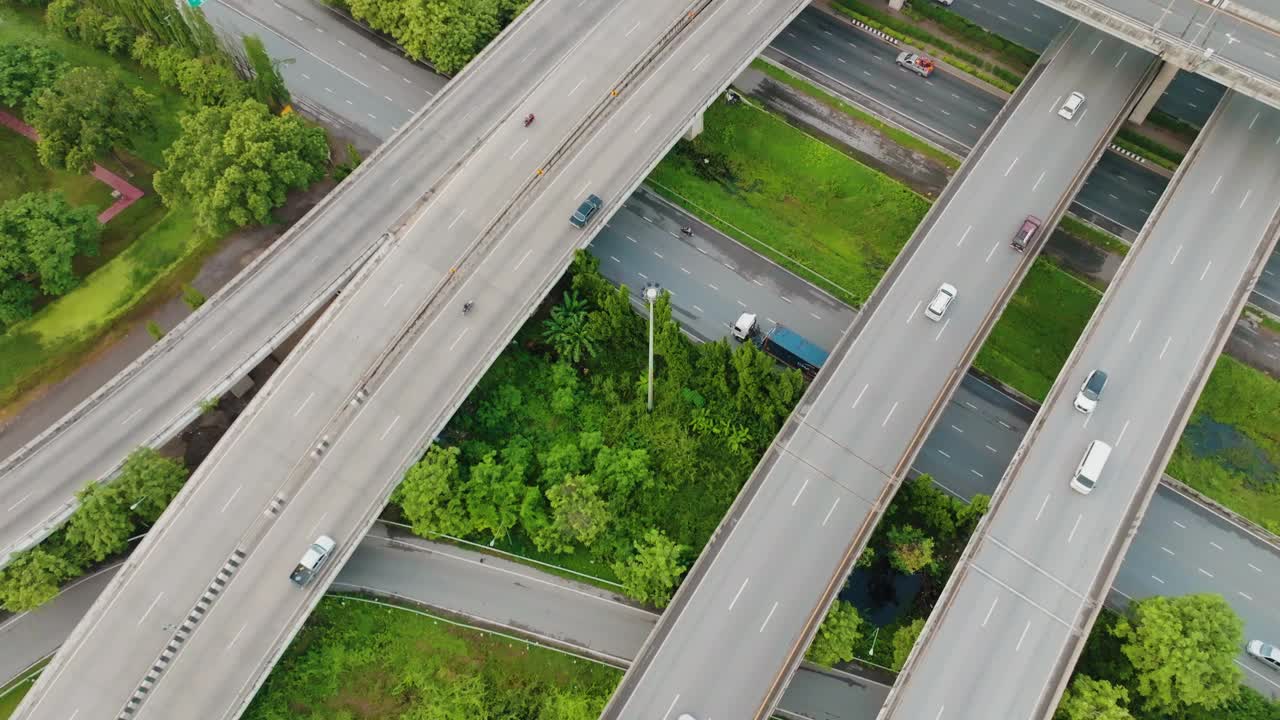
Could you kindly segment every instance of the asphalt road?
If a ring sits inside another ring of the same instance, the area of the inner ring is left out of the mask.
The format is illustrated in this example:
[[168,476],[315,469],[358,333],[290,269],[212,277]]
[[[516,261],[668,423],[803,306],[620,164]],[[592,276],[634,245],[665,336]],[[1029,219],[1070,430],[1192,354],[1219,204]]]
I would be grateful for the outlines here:
[[308,0],[276,0],[249,2],[245,0],[210,0],[201,7],[213,26],[233,37],[252,34],[260,37],[273,60],[284,62],[278,65],[293,97],[294,104],[317,116],[356,130],[373,139],[389,136],[444,86],[447,81],[347,20],[321,3]]
[[[1231,95],[1202,138],[1203,146],[1146,239],[1111,288],[1043,408],[974,545],[975,551],[953,578],[916,655],[893,694],[883,718],[1040,717],[1053,710],[1059,680],[1072,669],[1068,659],[1091,625],[1090,601],[1100,600],[1097,584],[1119,560],[1128,525],[1147,504],[1148,492],[1163,468],[1164,452],[1180,433],[1202,376],[1211,369],[1218,345],[1233,320],[1235,296],[1258,253],[1275,241],[1264,237],[1280,206],[1280,112],[1243,96]],[[1093,493],[1084,497],[1066,486],[1088,443],[1102,439],[1115,448]],[[1112,378],[1096,411],[1085,417],[1071,407],[1079,381],[1093,368],[1106,369]]]
[[[1079,179],[1152,61],[1091,29],[1079,28],[1069,37],[965,176],[955,182],[928,219],[918,242],[909,246],[856,336],[843,345],[833,368],[827,368],[782,435],[729,513],[602,717],[607,718],[664,718],[687,711],[698,717],[753,718],[774,703],[828,597],[834,594],[878,515],[876,509],[895,483],[906,454],[937,403],[944,402],[973,341],[1030,258],[1008,250],[1008,235],[1028,212],[1047,216]],[[932,323],[919,315],[941,281],[956,281],[960,293],[944,322]],[[1091,109],[1069,124],[1054,114],[1064,94],[1079,86],[1091,93]],[[1062,139],[1053,157],[1027,155],[1051,132]]]
[[[566,216],[589,190],[609,200],[630,192],[688,124],[693,97],[709,102],[801,6],[724,2],[691,18],[684,1],[650,2],[583,6],[569,2],[537,3],[488,62],[550,69],[519,106],[494,115],[505,119],[398,234],[386,257],[348,287],[206,461],[38,682],[16,717],[68,717],[83,707],[123,707],[132,696],[146,699],[135,717],[234,717],[260,683],[330,579],[326,574],[302,592],[284,580],[304,546],[322,531],[334,535],[341,546],[330,567],[342,565],[425,440],[433,436],[569,263],[574,246],[590,237],[568,225]],[[644,76],[613,96],[627,70],[669,31],[685,21],[692,22]],[[544,175],[547,155],[601,102],[612,108]],[[431,109],[466,129],[473,108],[454,105],[448,92]],[[507,215],[505,201],[528,182],[534,189]],[[545,108],[531,129],[518,122],[526,106]],[[431,368],[430,381],[401,370]],[[153,663],[162,668],[158,682],[147,678]],[[477,304],[469,317],[460,312],[468,298]],[[366,225],[387,219],[362,215]]]
[[[994,119],[1005,101],[973,84],[944,72],[936,72],[929,78],[921,78],[895,65],[897,49],[822,11],[809,8],[782,33],[770,47],[802,63],[808,72],[837,83],[845,95],[910,119],[914,132],[936,141],[961,156],[965,156]],[[1070,209],[1073,214],[1106,225],[1119,225],[1116,232],[1135,237],[1168,181],[1165,177],[1109,151],[1103,155]]]
[[[1051,40],[1071,22],[1069,18],[1037,0],[956,0],[948,9],[990,31],[1038,53],[1047,48]],[[1199,127],[1205,122],[1225,90],[1221,85],[1200,75],[1180,70],[1171,84],[1156,104],[1156,108]]]

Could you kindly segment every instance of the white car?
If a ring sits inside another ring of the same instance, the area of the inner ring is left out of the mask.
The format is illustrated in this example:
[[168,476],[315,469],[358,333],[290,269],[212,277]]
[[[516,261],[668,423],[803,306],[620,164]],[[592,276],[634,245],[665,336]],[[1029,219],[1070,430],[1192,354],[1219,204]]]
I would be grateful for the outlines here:
[[1072,92],[1068,97],[1059,110],[1058,115],[1067,120],[1072,120],[1076,114],[1085,105],[1085,97],[1082,93],[1076,92]]
[[943,283],[938,290],[932,301],[926,307],[924,313],[926,317],[936,322],[942,319],[950,305],[957,296],[957,291],[955,287],[947,283]]
[[1275,670],[1280,670],[1280,649],[1275,646],[1265,643],[1260,640],[1251,640],[1247,646],[1247,652],[1270,667]]
[[1082,384],[1073,405],[1077,411],[1087,414],[1093,411],[1101,397],[1108,379],[1107,375],[1103,370],[1095,369],[1089,375]]

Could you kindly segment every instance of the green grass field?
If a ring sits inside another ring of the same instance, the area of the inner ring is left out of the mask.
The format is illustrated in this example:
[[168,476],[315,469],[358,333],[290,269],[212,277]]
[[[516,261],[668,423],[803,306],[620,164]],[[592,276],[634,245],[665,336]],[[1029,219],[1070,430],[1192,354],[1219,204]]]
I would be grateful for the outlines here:
[[90,176],[50,170],[39,164],[34,143],[27,138],[5,127],[0,127],[0,157],[5,158],[6,168],[0,175],[0,202],[12,199],[27,193],[61,190],[72,206],[89,206],[100,212],[112,205],[111,188]]
[[37,663],[19,676],[6,684],[0,687],[0,720],[5,720],[10,717],[32,686],[36,678],[31,675],[33,671],[41,669],[49,663],[47,659]]
[[1045,259],[1038,259],[1021,284],[982,347],[974,364],[976,368],[991,375],[1037,401],[1043,401],[1085,326],[1100,300],[1099,293]]
[[[281,720],[296,718],[341,718],[345,720],[371,720],[375,718],[479,718],[596,717],[621,677],[619,670],[516,640],[460,627],[408,610],[331,596],[322,600],[244,715],[247,720]],[[543,708],[558,701],[561,708],[582,708],[580,713],[550,713]]]
[[[681,145],[661,162],[648,179],[657,190],[740,241],[816,283],[855,306],[861,306],[927,211],[929,202],[911,190],[796,129],[771,114],[744,103],[728,105],[720,101],[706,112],[705,131],[690,145]],[[724,160],[732,168],[728,177],[706,178],[694,166],[707,156]]]

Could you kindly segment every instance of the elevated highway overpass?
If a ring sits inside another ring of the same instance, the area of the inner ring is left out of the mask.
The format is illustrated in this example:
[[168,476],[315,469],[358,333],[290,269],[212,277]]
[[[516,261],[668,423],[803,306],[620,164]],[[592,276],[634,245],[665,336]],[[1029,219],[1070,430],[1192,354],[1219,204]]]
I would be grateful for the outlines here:
[[[1280,111],[1240,94],[1228,93],[1206,126],[1100,304],[1009,467],[988,512],[971,541],[879,717],[883,720],[1051,717],[1161,475],[1225,341],[1280,234]],[[1089,443],[1099,439],[1114,447],[1096,488],[1086,496],[1067,486]],[[1085,416],[1072,406],[1079,385],[1094,368],[1111,376],[1097,409]]]
[[1177,68],[1196,72],[1238,92],[1280,108],[1280,10],[1257,1],[1223,0],[1038,0],[1043,4],[1076,19],[1094,26],[1160,57],[1168,63],[1156,81],[1153,92],[1139,111],[1141,121],[1171,80]]
[[[130,366],[19,451],[0,462],[0,567],[15,553],[36,543],[61,524],[75,508],[74,493],[90,481],[111,477],[134,447],[164,444],[201,413],[200,402],[222,394],[322,308],[379,247],[383,231],[448,178],[498,126],[498,120],[520,105],[532,89],[559,66],[605,10],[566,13],[554,2],[540,2],[531,7],[433,100],[249,267]],[[520,44],[509,41],[516,33],[541,40]]]
[[[1029,213],[1047,219],[1046,229],[1054,224],[1155,71],[1155,58],[1095,29],[1078,25],[1045,54],[978,144],[893,265],[721,523],[603,713],[606,720],[649,720],[689,713],[698,718],[764,718],[770,714],[832,601],[943,407],[1034,258],[1038,246],[1021,255],[1009,247],[1011,237]],[[959,296],[942,321],[930,322],[920,313],[943,281],[957,286]],[[1064,96],[1077,89],[1089,95],[1089,110],[1069,121],[1056,115]]]
[[[552,22],[537,33],[527,23],[506,37],[510,57],[523,64],[534,49],[566,48],[559,61],[529,92],[470,125],[496,119],[480,144],[399,220],[355,211],[356,233],[377,233],[394,221],[391,233],[211,454],[64,645],[14,717],[65,718],[84,711],[107,718],[234,717],[239,714],[342,563],[355,548],[399,479],[461,402],[618,200],[630,193],[704,108],[804,4],[740,0],[676,0],[600,3],[548,0],[534,7]],[[301,591],[285,579],[302,549],[321,531],[338,538],[339,550],[327,573]],[[588,191],[604,196],[607,207],[582,232],[569,227],[567,216]],[[472,110],[446,98],[429,109],[467,126]],[[518,121],[528,109],[537,109],[538,122],[524,130]],[[469,316],[459,311],[467,299],[476,303]],[[310,232],[333,231],[317,223]]]

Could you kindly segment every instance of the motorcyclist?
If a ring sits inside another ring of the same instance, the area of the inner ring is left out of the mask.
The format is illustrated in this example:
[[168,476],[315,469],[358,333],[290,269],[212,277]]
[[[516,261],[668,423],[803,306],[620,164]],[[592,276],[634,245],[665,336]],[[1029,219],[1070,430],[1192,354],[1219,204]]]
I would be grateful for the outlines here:
[[467,314],[471,310],[473,306],[473,301],[468,301],[463,304],[462,310],[463,314]]
[[524,126],[527,127],[535,120],[534,114],[530,113],[524,120]]

